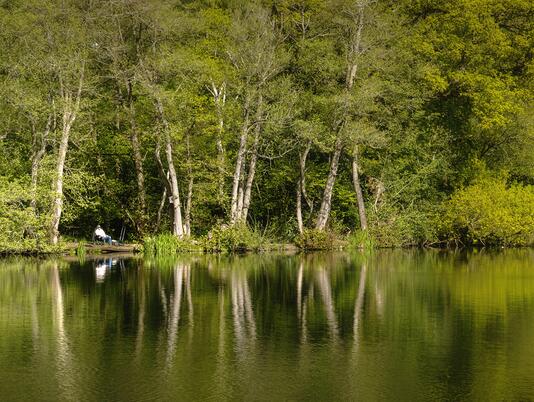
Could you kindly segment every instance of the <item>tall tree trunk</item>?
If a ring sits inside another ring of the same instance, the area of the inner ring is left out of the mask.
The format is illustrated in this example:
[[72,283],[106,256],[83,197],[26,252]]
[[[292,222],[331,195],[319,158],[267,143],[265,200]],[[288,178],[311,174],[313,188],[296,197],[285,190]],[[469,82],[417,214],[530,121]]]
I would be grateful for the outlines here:
[[250,205],[252,192],[252,188],[255,175],[258,153],[259,140],[260,138],[262,127],[262,107],[263,99],[260,93],[257,106],[255,125],[256,123],[254,141],[251,152],[251,155],[245,188],[243,206],[240,216],[240,220],[243,222],[246,222]]
[[167,185],[165,185],[164,189],[160,203],[157,213],[156,223],[154,229],[155,232],[158,232],[161,222],[162,211],[163,211],[167,197]]
[[169,125],[165,117],[161,100],[156,98],[156,104],[163,126],[165,138],[165,151],[168,169],[168,184],[170,192],[170,198],[169,202],[172,208],[173,224],[173,234],[179,237],[183,237],[183,227],[181,206],[177,176],[174,164],[172,144]]
[[73,95],[70,89],[65,87],[64,81],[60,78],[60,94],[63,100],[63,109],[62,132],[56,167],[56,176],[53,185],[52,217],[49,231],[50,241],[51,245],[57,245],[59,238],[59,226],[61,218],[63,202],[63,185],[64,169],[71,129],[79,110],[84,79],[84,74],[85,64],[82,64],[80,72],[78,87],[73,100]]
[[140,219],[138,227],[139,232],[142,234],[144,231],[146,223],[146,194],[144,172],[139,135],[135,118],[135,111],[133,101],[134,100],[130,99],[129,110],[129,116],[131,132],[130,135],[130,140],[132,149],[137,182],[139,207]]
[[331,209],[331,201],[339,163],[339,159],[343,148],[342,141],[339,135],[338,136],[335,143],[334,150],[332,157],[328,176],[324,191],[323,197],[320,209],[318,215],[316,225],[316,229],[320,230],[324,230],[326,226],[329,216]]
[[368,227],[365,206],[361,186],[359,175],[359,164],[358,162],[359,150],[357,145],[354,145],[352,165],[353,184],[356,195],[359,214],[360,222],[360,226],[362,231],[366,231]]
[[246,176],[246,161],[247,163],[246,156],[245,156],[242,163],[240,180],[238,194],[238,198],[236,214],[236,222],[240,222],[241,216],[243,209],[244,195],[244,191]]
[[[358,68],[358,59],[361,54],[361,46],[362,32],[364,24],[364,10],[367,3],[361,0],[357,4],[357,12],[354,18],[355,32],[352,37],[349,52],[349,64],[347,69],[346,86],[348,92],[353,88],[354,82]],[[356,195],[360,222],[361,231],[366,231],[368,227],[364,201],[361,186],[359,175],[359,161],[358,163],[359,152],[358,143],[354,144],[352,166],[353,184]]]
[[231,203],[230,224],[234,225],[238,218],[239,188],[242,180],[242,170],[244,162],[246,150],[246,145],[249,127],[249,102],[247,97],[245,104],[244,113],[245,115],[240,137],[240,144],[236,160],[235,170],[233,177],[233,182],[231,198]]
[[298,181],[297,187],[296,208],[296,212],[298,228],[300,234],[304,233],[304,226],[302,216],[302,184],[300,180]]
[[191,211],[192,207],[193,185],[193,177],[191,176],[189,177],[188,188],[185,210],[185,222],[184,229],[185,235],[190,236],[191,234]]
[[191,232],[191,210],[192,206],[193,186],[193,181],[192,164],[190,148],[190,135],[189,130],[186,135],[187,160],[188,182],[188,189],[185,208],[185,217],[184,232],[186,236],[190,236]]
[[218,122],[218,128],[216,142],[217,151],[218,183],[218,198],[221,205],[224,198],[225,172],[225,153],[223,144],[224,124],[224,117],[223,113],[226,97],[226,83],[223,83],[219,89],[214,82],[212,82],[210,92],[212,93],[215,105]]
[[297,206],[296,210],[299,233],[303,234],[304,228],[302,213],[302,196],[305,199],[307,204],[311,208],[310,202],[307,196],[305,181],[305,168],[308,154],[311,148],[311,141],[308,141],[306,147],[303,152],[299,154],[299,168],[300,174],[299,181],[297,187]]
[[39,136],[38,132],[32,123],[33,139],[33,147],[34,151],[31,160],[32,163],[31,168],[31,196],[30,205],[36,215],[37,215],[37,188],[39,171],[40,163],[46,151],[47,139],[51,129],[52,119],[52,115],[49,115],[44,132]]

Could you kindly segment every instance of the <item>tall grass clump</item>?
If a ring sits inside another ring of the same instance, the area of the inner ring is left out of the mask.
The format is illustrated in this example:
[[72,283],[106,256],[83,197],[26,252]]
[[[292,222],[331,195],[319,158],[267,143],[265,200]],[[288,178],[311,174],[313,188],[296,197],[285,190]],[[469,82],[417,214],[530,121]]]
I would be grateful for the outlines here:
[[265,232],[262,232],[258,226],[250,227],[245,224],[239,224],[232,226],[221,226],[213,228],[202,240],[203,248],[205,252],[223,252],[234,253],[252,251],[259,252],[268,249],[270,242]]
[[85,243],[84,241],[79,241],[76,250],[76,254],[78,258],[82,261],[84,261],[86,256],[86,252]]
[[373,238],[370,234],[368,230],[362,231],[363,230],[358,230],[348,236],[347,239],[349,247],[355,249],[363,249],[367,250],[372,249],[376,246],[375,242]]
[[180,238],[170,233],[165,233],[147,237],[143,240],[143,252],[146,256],[153,257],[171,257],[176,255],[181,252],[199,251],[200,249],[191,238]]

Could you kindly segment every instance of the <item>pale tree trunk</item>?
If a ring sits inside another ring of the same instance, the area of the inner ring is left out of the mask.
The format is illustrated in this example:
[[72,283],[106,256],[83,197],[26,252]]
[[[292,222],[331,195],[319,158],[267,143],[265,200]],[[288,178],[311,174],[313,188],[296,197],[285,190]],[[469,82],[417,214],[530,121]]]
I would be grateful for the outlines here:
[[130,140],[132,149],[137,182],[138,192],[139,209],[141,221],[139,225],[139,230],[142,234],[144,232],[146,221],[146,196],[145,181],[142,155],[138,129],[136,124],[135,111],[133,101],[131,98],[131,89],[129,89],[130,93],[130,98],[128,110],[131,131],[130,136]]
[[297,221],[299,233],[302,234],[304,231],[304,226],[302,216],[302,185],[300,179],[297,185],[296,211]]
[[366,231],[368,227],[365,206],[364,201],[359,175],[359,169],[358,154],[359,150],[357,145],[354,146],[353,154],[352,167],[353,183],[356,195],[359,215],[360,221],[360,226],[362,231]]
[[236,222],[239,222],[240,220],[243,208],[244,194],[244,189],[246,177],[246,164],[247,160],[245,155],[242,165],[241,170],[241,175],[239,184],[238,197],[237,207],[236,214]]
[[63,202],[63,185],[64,169],[68,146],[69,138],[72,126],[77,116],[79,110],[83,85],[84,77],[85,64],[82,64],[79,79],[77,91],[74,95],[70,89],[66,88],[62,79],[60,77],[60,92],[63,102],[62,132],[56,168],[56,176],[53,185],[53,192],[52,215],[49,234],[50,234],[50,244],[57,245],[59,238],[59,225],[61,218]]
[[249,102],[246,98],[244,111],[245,115],[240,137],[240,144],[236,160],[235,170],[234,172],[231,199],[231,203],[230,224],[233,225],[237,222],[238,214],[239,190],[242,179],[242,170],[244,163],[249,126]]
[[[357,5],[357,12],[354,18],[354,22],[356,29],[355,33],[351,39],[351,45],[349,51],[349,57],[350,61],[347,71],[346,84],[348,92],[353,88],[354,82],[358,68],[358,59],[361,54],[361,44],[362,32],[364,24],[364,9],[367,3],[362,0],[360,0]],[[360,227],[362,231],[366,231],[368,227],[364,201],[359,174],[359,149],[358,144],[355,144],[353,150],[352,170],[354,191],[355,190],[360,221]]]
[[252,192],[252,188],[256,170],[256,166],[257,162],[259,141],[261,133],[262,127],[262,105],[263,101],[261,93],[258,100],[256,116],[256,122],[254,142],[251,151],[251,155],[245,188],[243,206],[242,210],[240,214],[240,219],[242,222],[246,222],[250,205]]
[[30,205],[33,210],[35,215],[37,215],[37,190],[39,171],[40,163],[45,154],[48,136],[51,130],[52,122],[52,113],[48,118],[44,132],[39,136],[34,124],[32,122],[33,144],[34,151],[31,159],[32,163],[31,168],[31,196]]
[[329,217],[331,209],[331,201],[339,163],[339,158],[340,158],[343,146],[341,138],[338,136],[335,143],[334,150],[332,157],[328,176],[324,191],[323,197],[320,209],[318,215],[316,225],[316,229],[321,230],[325,230]]
[[165,153],[167,161],[168,171],[167,170],[168,178],[168,186],[170,190],[170,198],[169,203],[171,204],[173,215],[173,234],[179,237],[183,237],[183,227],[181,206],[177,176],[174,164],[172,144],[169,125],[165,117],[162,104],[160,99],[156,99],[156,105],[162,122],[165,135]]
[[[345,87],[348,93],[353,87],[358,68],[357,59],[361,52],[361,39],[364,20],[364,9],[367,4],[365,1],[358,1],[357,6],[357,11],[354,15],[355,32],[351,38],[349,38],[350,42],[349,51],[349,60],[347,68]],[[338,131],[334,149],[334,153],[331,160],[330,169],[325,188],[321,207],[317,219],[316,229],[320,230],[325,230],[331,208],[331,199],[339,162],[339,158],[343,147],[339,131]],[[348,104],[340,127],[342,127],[347,123]]]
[[304,228],[302,213],[302,196],[306,200],[307,206],[311,208],[309,200],[307,196],[305,181],[305,173],[307,157],[311,148],[311,141],[308,141],[307,145],[303,152],[299,154],[299,166],[300,174],[299,181],[297,187],[297,204],[296,211],[299,233],[303,234]]
[[193,185],[193,178],[191,175],[189,178],[188,186],[188,190],[185,209],[185,223],[184,227],[185,235],[190,236],[191,234],[191,211],[192,207]]
[[218,198],[221,205],[224,198],[225,172],[225,153],[223,144],[224,124],[224,117],[223,113],[226,99],[226,83],[223,82],[219,89],[212,81],[211,87],[207,87],[212,94],[214,100],[218,122],[218,128],[216,142],[217,151],[218,179]]
[[188,188],[185,207],[185,213],[184,234],[189,237],[191,233],[191,210],[192,206],[193,186],[193,181],[192,164],[190,148],[190,134],[188,130],[186,137],[187,158],[188,184]]
[[157,213],[156,223],[154,229],[156,233],[157,231],[158,233],[161,222],[162,212],[164,208],[167,196],[167,185],[165,185],[164,189],[160,203]]

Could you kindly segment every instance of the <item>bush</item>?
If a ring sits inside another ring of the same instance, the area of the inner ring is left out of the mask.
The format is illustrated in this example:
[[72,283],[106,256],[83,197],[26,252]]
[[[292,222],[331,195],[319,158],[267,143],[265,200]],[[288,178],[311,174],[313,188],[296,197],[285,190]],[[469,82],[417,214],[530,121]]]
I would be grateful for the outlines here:
[[332,232],[315,229],[305,229],[302,234],[299,234],[295,239],[295,244],[300,248],[304,250],[326,250],[335,248],[336,238]]
[[377,247],[402,247],[419,246],[435,242],[437,239],[437,234],[435,228],[435,224],[432,212],[429,208],[419,208],[411,207],[403,209],[385,206],[377,213],[370,213],[369,218],[369,236],[372,240],[372,244]]
[[203,249],[208,252],[232,252],[259,251],[263,251],[268,248],[269,242],[267,238],[257,227],[251,228],[243,223],[238,225],[230,226],[223,225],[214,228],[202,239]]
[[466,188],[457,191],[443,207],[443,214],[438,223],[440,232],[445,239],[451,242],[475,245],[498,246],[521,246],[534,244],[534,187],[515,184],[507,187],[505,179],[485,178]]
[[17,181],[9,181],[6,177],[0,177],[0,253],[21,253],[44,252],[52,252],[54,248],[48,246],[47,241],[47,215],[38,216],[30,204],[29,184],[23,180]]

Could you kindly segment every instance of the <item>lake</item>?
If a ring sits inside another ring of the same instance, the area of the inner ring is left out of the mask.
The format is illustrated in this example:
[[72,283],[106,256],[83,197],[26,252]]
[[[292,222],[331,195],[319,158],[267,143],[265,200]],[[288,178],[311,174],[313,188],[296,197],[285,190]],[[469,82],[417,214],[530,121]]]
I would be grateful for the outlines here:
[[0,259],[0,401],[142,401],[146,400],[223,401],[363,401],[492,400],[521,401],[534,400],[534,249],[494,251],[378,251],[368,255],[341,252],[295,255],[204,256],[192,255],[157,261],[138,258],[54,259]]

